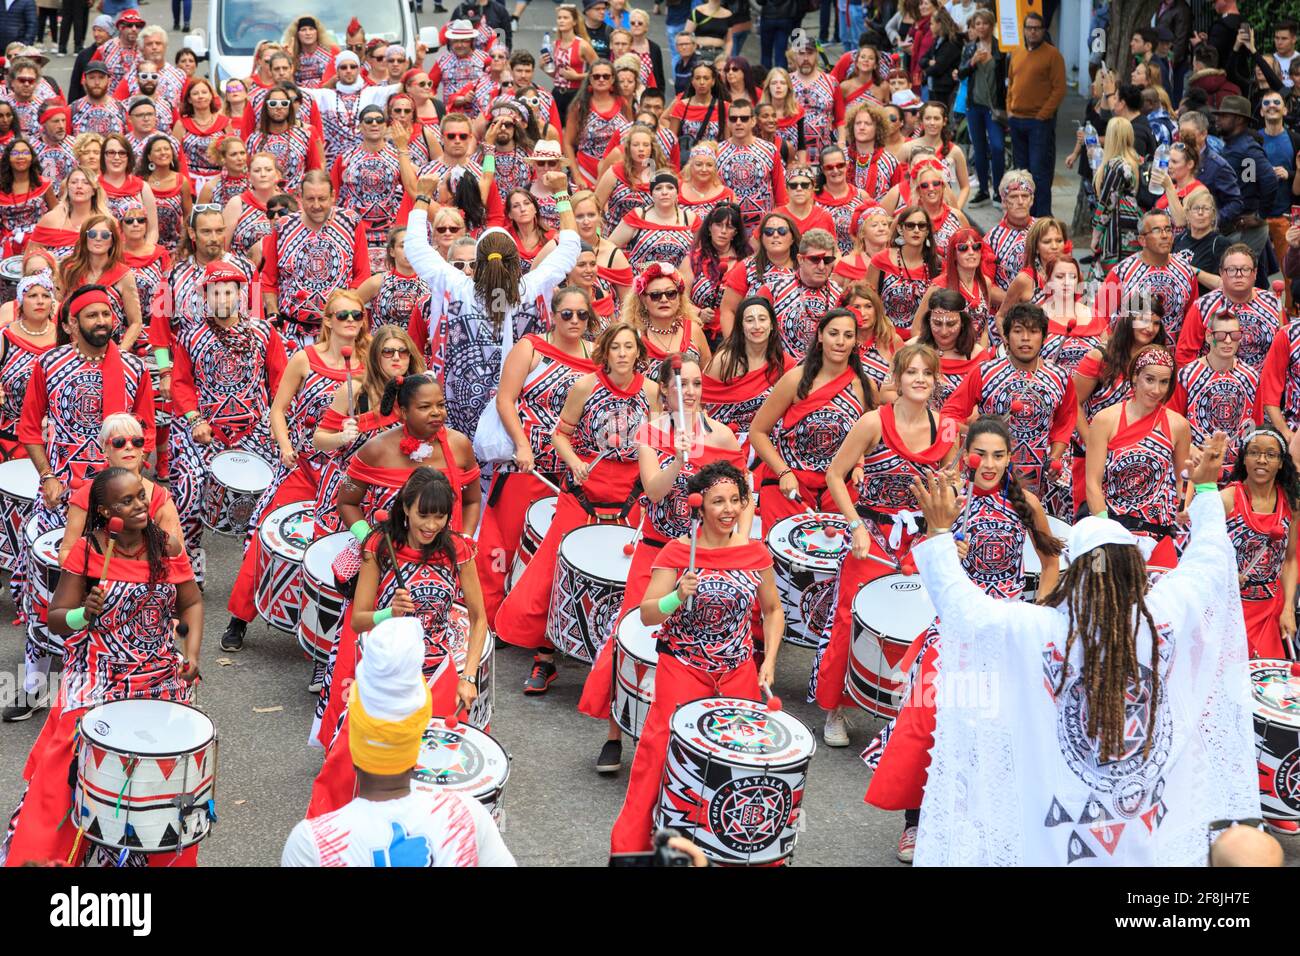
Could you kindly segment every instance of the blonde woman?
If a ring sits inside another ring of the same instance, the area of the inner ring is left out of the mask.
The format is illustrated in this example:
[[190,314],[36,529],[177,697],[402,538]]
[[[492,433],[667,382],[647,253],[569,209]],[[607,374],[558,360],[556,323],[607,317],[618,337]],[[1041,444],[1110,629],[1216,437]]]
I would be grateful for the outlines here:
[[319,19],[311,15],[301,15],[286,31],[283,41],[284,48],[294,60],[294,80],[300,87],[315,88],[322,86],[327,70],[332,67],[334,57],[339,51],[339,47],[329,31],[325,29]]
[[466,225],[463,214],[457,208],[450,206],[440,206],[433,215],[431,230],[433,237],[433,243],[440,255],[445,259],[450,259],[450,247],[454,241],[467,235]]
[[579,238],[596,252],[598,275],[611,286],[620,301],[629,293],[633,282],[633,270],[622,249],[601,234],[601,208],[594,192],[590,190],[581,190],[571,195],[571,203]]
[[1138,250],[1138,234],[1140,218],[1138,195],[1141,162],[1134,148],[1134,130],[1128,118],[1112,117],[1106,127],[1103,160],[1093,177],[1096,197],[1092,218],[1092,250],[1094,255],[1092,278],[1097,282],[1104,281],[1107,272],[1122,259]]
[[723,182],[717,171],[717,144],[709,140],[696,143],[690,150],[689,157],[682,157],[687,160],[680,188],[680,204],[683,209],[693,213],[702,221],[720,204],[736,202],[734,191]]
[[675,352],[698,360],[702,368],[707,366],[712,356],[701,325],[689,300],[688,287],[679,270],[667,263],[651,262],[636,278],[633,291],[625,298],[620,320],[634,327],[645,346],[647,366],[644,373],[652,379],[657,375],[659,364]]
[[795,96],[789,74],[784,68],[774,67],[767,73],[759,106],[770,105],[775,111],[778,136],[795,151],[795,160],[800,163],[807,163],[807,153],[805,131],[805,112]]
[[77,165],[84,169],[89,170],[96,176],[99,168],[103,142],[103,135],[93,132],[86,132],[75,137],[72,146]]
[[873,257],[888,248],[890,231],[893,224],[893,216],[882,206],[874,205],[861,208],[855,216],[853,230],[854,244],[851,252],[837,261],[832,275],[835,280],[841,282],[857,282],[865,279]]
[[108,213],[107,197],[98,186],[93,172],[78,167],[69,174],[62,189],[63,199],[55,207],[42,215],[28,239],[27,251],[47,250],[60,261],[72,252],[84,224],[90,217]]

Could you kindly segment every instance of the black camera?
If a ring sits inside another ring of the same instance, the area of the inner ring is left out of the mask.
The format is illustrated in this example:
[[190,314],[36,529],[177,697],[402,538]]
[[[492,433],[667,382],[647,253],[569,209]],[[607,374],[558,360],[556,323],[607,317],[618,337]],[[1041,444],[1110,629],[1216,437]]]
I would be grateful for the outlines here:
[[687,853],[669,846],[667,841],[674,837],[681,837],[681,832],[670,828],[661,828],[655,832],[653,839],[654,849],[647,852],[611,853],[609,865],[613,867],[689,867],[693,865],[691,857]]

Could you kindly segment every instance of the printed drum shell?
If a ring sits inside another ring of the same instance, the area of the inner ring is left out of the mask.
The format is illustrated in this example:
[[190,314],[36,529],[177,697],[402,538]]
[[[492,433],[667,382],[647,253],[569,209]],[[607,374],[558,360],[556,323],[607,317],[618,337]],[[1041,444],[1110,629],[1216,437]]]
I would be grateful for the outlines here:
[[635,540],[636,530],[623,525],[593,524],[576,528],[566,533],[560,543],[553,581],[552,597],[546,628],[546,637],[561,653],[587,663],[592,663],[604,642],[613,632],[631,564],[631,556],[624,553],[624,547]]
[[272,511],[259,528],[256,538],[256,583],[254,604],[258,613],[271,627],[290,634],[297,634],[303,601],[303,558],[315,534],[315,501],[301,501],[285,505]]
[[558,496],[549,496],[540,499],[529,506],[526,512],[522,535],[513,560],[506,587],[506,593],[513,589],[522,575],[524,570],[539,547],[552,522],[558,500]]
[[1282,820],[1300,820],[1300,674],[1294,662],[1277,659],[1255,659],[1248,662],[1254,709],[1253,716],[1263,815],[1268,818]]
[[23,457],[0,463],[0,570],[12,573],[16,571],[24,546],[24,519],[39,492],[37,471],[29,458]]
[[613,666],[613,693],[611,703],[611,717],[624,733],[635,739],[639,738],[654,697],[654,685],[658,654],[657,648],[658,628],[642,624],[639,609],[634,609],[622,618],[616,630]]
[[335,585],[332,563],[353,538],[349,531],[340,531],[318,539],[305,550],[302,563],[302,603],[298,626],[299,645],[311,658],[326,663],[342,629],[344,605],[344,598]]
[[[774,561],[775,578],[785,614],[784,641],[800,647],[816,648],[823,630],[830,624],[834,610],[833,602],[836,579],[847,547],[846,523],[841,515],[829,513],[805,513],[786,518],[772,527],[767,542]],[[832,537],[824,533],[826,528],[836,528],[839,533]]]
[[201,516],[204,525],[215,533],[239,537],[246,535],[258,501],[272,480],[272,466],[256,454],[237,449],[221,451],[213,457],[204,483]]
[[851,700],[872,715],[888,719],[897,716],[900,696],[906,676],[897,667],[915,639],[933,623],[936,613],[919,577],[894,574],[874,579],[860,589],[853,602],[853,637],[845,690]]
[[[26,530],[33,558],[29,565],[31,573],[28,583],[33,599],[33,607],[43,619],[46,615],[61,575],[59,560],[59,551],[66,529],[59,527],[33,537],[38,521],[34,516],[29,522]],[[63,638],[43,624],[30,630],[33,642],[47,652],[59,657],[63,656]]]
[[503,797],[510,773],[510,755],[495,738],[480,730],[461,722],[452,730],[443,718],[434,717],[430,722],[423,735],[416,767],[412,774],[413,790],[447,789],[462,793],[483,803],[500,827],[504,815]]

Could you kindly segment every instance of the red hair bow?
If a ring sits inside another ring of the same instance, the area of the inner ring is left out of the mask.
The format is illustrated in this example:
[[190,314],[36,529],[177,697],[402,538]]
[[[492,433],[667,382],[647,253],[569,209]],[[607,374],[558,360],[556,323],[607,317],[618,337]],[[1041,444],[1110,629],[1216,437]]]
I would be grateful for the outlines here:
[[634,278],[634,291],[638,296],[643,295],[649,282],[659,279],[665,278],[673,280],[680,293],[684,288],[684,280],[680,274],[671,264],[664,262],[653,262]]

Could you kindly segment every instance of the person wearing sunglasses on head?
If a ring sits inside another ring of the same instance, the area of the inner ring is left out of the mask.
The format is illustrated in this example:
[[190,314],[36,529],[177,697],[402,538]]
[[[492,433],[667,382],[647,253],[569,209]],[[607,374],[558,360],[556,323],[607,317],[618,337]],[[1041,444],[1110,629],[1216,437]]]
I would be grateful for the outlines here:
[[1163,297],[1170,336],[1177,340],[1189,308],[1198,297],[1197,271],[1181,258],[1172,255],[1174,240],[1174,223],[1168,211],[1153,209],[1142,217],[1138,232],[1139,251],[1120,260],[1107,274],[1094,299],[1094,316],[1111,324],[1116,313],[1142,298]]
[[278,83],[266,96],[256,130],[245,138],[249,153],[270,152],[277,156],[287,190],[294,191],[300,187],[307,171],[323,169],[323,152],[320,140],[312,136],[312,131],[299,124],[295,88]]
[[323,138],[321,119],[314,100],[304,95],[293,79],[293,58],[275,43],[266,42],[259,46],[260,55],[258,72],[252,77],[246,105],[240,120],[241,133],[246,139],[256,131],[261,123],[267,100],[277,88],[282,88],[276,96],[277,100],[287,91],[295,109],[295,121],[305,127],[316,137]]
[[121,231],[118,222],[110,215],[90,217],[82,227],[78,240],[70,253],[60,264],[60,284],[65,289],[75,289],[83,285],[96,284],[112,290],[115,294],[109,296],[115,324],[112,334],[114,341],[125,351],[130,351],[143,331],[140,303],[132,270],[124,261]]
[[766,213],[788,201],[785,172],[779,152],[773,144],[755,137],[755,107],[752,102],[741,99],[732,102],[727,117],[730,128],[730,136],[718,146],[717,167],[720,178],[735,194],[746,228],[753,231]]
[[993,320],[1003,299],[1002,291],[991,285],[983,271],[985,244],[978,231],[973,228],[963,228],[954,233],[943,256],[943,271],[935,279],[918,306],[918,317],[912,324],[912,335],[918,335],[921,330],[919,315],[928,308],[931,295],[938,289],[947,289],[960,293],[966,301],[966,308],[975,324],[978,341],[982,347],[1000,342],[1000,333]]
[[604,59],[594,62],[569,106],[564,125],[564,148],[566,157],[577,172],[579,184],[595,189],[600,162],[612,140],[618,139],[631,124],[633,115],[632,105],[616,93],[613,65]]
[[367,229],[370,265],[372,272],[382,267],[388,234],[395,221],[402,198],[401,166],[396,148],[388,139],[388,130],[383,111],[379,106],[369,105],[361,109],[359,116],[361,142],[336,158],[330,170],[330,177],[335,193],[338,208],[353,211]]
[[1188,364],[1207,350],[1208,320],[1224,309],[1232,311],[1240,319],[1242,335],[1239,359],[1257,371],[1262,369],[1271,347],[1285,323],[1280,298],[1271,291],[1257,287],[1258,261],[1249,244],[1235,243],[1225,250],[1221,258],[1218,271],[1223,285],[1199,297],[1187,309],[1177,341],[1177,354],[1180,364]]

